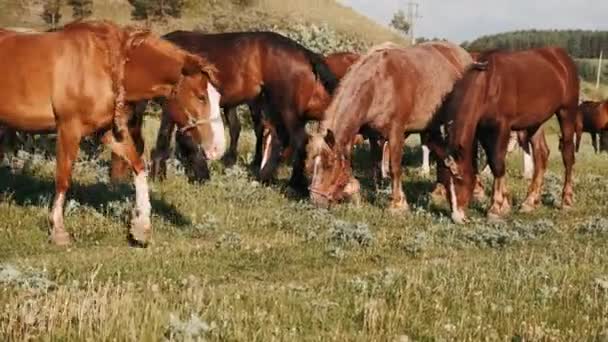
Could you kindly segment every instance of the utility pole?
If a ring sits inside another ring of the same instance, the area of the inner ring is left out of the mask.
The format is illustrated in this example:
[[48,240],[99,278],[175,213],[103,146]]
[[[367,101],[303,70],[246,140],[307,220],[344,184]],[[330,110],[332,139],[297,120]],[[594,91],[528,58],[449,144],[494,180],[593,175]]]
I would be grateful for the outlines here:
[[411,44],[414,45],[416,44],[415,30],[417,18],[418,19],[422,17],[419,14],[419,4],[415,1],[409,1],[407,4],[408,12],[407,10],[408,16],[408,21],[410,25]]
[[596,83],[596,89],[599,89],[601,77],[602,71],[602,64],[603,54],[603,50],[601,50],[600,53],[598,64],[597,76]]

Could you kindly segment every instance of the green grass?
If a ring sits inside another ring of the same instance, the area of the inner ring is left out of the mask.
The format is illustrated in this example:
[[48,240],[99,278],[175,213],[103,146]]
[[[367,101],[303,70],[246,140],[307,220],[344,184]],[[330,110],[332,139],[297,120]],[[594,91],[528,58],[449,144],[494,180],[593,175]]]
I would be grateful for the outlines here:
[[[553,206],[560,193],[562,167],[555,136],[550,136],[551,162],[543,199],[546,204],[532,215],[514,214],[503,224],[488,224],[483,217],[483,203],[470,210],[475,223],[462,227],[449,224],[446,203],[430,203],[427,194],[433,179],[417,176],[418,148],[406,149],[408,170],[402,181],[414,210],[411,214],[392,216],[385,210],[389,195],[364,188],[366,200],[360,208],[346,204],[324,211],[291,197],[284,188],[288,170],[282,169],[277,184],[267,187],[256,184],[242,168],[226,170],[214,163],[212,181],[203,185],[191,185],[173,171],[166,182],[152,184],[154,243],[147,249],[129,248],[125,240],[133,191],[130,185],[111,187],[104,182],[107,164],[103,161],[79,161],[66,216],[67,228],[76,235],[76,243],[67,250],[47,244],[47,208],[53,188],[53,161],[31,161],[20,171],[0,170],[0,340],[126,340],[141,341],[169,339],[185,340],[190,330],[195,337],[213,340],[267,341],[272,340],[399,341],[410,340],[506,340],[517,337],[527,340],[585,340],[605,336],[608,293],[608,222],[598,218],[606,216],[608,157],[593,154],[586,138],[576,166],[576,207],[564,213]],[[521,178],[520,151],[509,156],[509,184],[516,205],[524,199],[526,182]],[[357,176],[369,186],[365,148],[357,152]],[[243,159],[247,158],[252,138],[247,134],[241,147]],[[151,136],[157,122],[147,121],[147,133]]]

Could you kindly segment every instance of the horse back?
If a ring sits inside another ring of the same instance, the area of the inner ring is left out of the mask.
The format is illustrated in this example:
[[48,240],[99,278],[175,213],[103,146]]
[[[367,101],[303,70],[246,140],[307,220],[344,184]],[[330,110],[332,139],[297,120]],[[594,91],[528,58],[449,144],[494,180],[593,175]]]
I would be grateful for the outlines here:
[[579,82],[576,67],[573,61],[563,49],[553,47],[513,52],[498,52],[486,57],[489,64],[487,73],[489,93],[497,102],[498,107],[496,111],[508,114],[551,114],[560,108],[576,106],[578,102]]

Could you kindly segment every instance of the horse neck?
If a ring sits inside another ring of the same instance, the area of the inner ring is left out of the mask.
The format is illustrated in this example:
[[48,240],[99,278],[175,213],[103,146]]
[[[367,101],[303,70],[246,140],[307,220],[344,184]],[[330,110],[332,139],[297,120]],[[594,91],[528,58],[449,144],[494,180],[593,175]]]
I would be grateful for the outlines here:
[[183,63],[183,58],[181,54],[170,55],[163,51],[158,51],[158,47],[146,42],[132,51],[125,69],[125,75],[127,84],[131,86],[126,87],[128,97],[137,97],[146,94],[145,97],[166,97],[171,95],[175,85],[180,81],[182,76],[181,71]]
[[[474,91],[462,91],[463,89],[456,89],[450,102],[449,107],[450,112],[448,124],[449,144],[449,148],[453,151],[458,151],[462,153],[460,157],[467,161],[472,160],[473,146],[476,135],[477,128],[483,114],[487,108],[487,99],[486,88],[476,82],[469,80],[470,84],[465,84],[464,89]],[[487,86],[487,83],[482,84]]]

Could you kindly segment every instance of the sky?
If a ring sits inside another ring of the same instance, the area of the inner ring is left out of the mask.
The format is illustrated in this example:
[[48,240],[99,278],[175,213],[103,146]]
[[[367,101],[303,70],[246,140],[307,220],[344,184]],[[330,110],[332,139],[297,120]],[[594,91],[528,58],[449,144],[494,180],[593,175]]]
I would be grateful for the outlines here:
[[[583,29],[608,30],[608,0],[450,0],[417,0],[422,18],[418,19],[415,35],[430,38],[436,37],[443,38],[459,43],[466,40],[473,40],[479,36],[508,31],[533,28],[542,29]],[[407,0],[345,0],[340,1],[380,23],[387,24],[390,20],[394,12],[401,8],[407,13]]]

